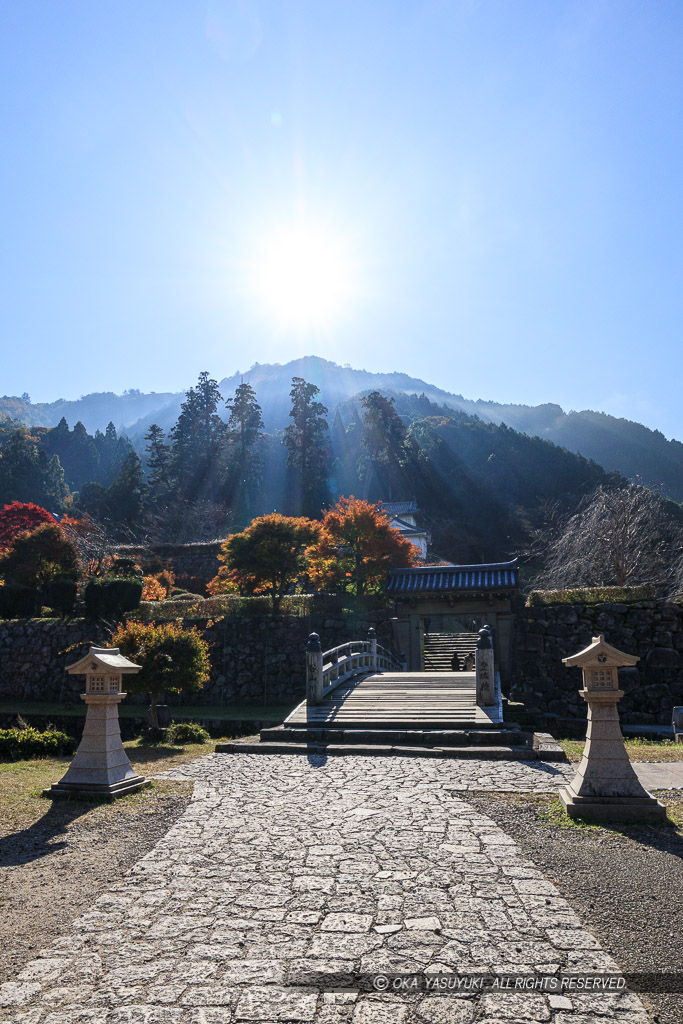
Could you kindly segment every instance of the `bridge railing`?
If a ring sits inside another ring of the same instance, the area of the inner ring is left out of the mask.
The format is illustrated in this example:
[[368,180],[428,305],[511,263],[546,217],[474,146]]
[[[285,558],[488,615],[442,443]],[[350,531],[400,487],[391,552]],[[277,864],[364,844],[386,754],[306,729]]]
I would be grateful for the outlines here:
[[377,643],[375,630],[370,628],[367,641],[349,641],[323,653],[318,634],[310,634],[306,654],[307,664],[306,681],[307,701],[311,704],[317,704],[336,687],[355,676],[385,670],[402,671],[404,666],[391,652]]

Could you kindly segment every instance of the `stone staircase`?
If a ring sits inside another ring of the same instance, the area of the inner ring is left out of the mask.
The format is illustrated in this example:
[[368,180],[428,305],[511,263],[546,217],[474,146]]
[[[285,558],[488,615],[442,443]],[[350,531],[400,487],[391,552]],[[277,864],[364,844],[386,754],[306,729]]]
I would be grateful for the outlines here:
[[355,728],[315,727],[285,723],[279,726],[261,729],[259,739],[238,739],[217,745],[216,752],[239,753],[324,755],[397,756],[492,760],[523,760],[566,761],[566,755],[550,735],[524,731],[515,723],[482,727],[448,728],[420,728],[415,722],[415,727],[389,728],[359,723]]
[[461,668],[467,654],[474,655],[479,637],[477,633],[427,633],[424,640],[424,672],[450,672],[453,654],[457,652]]

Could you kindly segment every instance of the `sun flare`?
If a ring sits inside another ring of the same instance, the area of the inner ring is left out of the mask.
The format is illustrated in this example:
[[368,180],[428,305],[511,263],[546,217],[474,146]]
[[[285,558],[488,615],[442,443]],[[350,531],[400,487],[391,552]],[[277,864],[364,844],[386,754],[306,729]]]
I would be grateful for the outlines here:
[[263,245],[254,265],[254,284],[258,300],[267,316],[279,326],[305,328],[328,327],[341,315],[352,290],[350,261],[342,241],[330,231],[308,224],[298,224],[276,231]]

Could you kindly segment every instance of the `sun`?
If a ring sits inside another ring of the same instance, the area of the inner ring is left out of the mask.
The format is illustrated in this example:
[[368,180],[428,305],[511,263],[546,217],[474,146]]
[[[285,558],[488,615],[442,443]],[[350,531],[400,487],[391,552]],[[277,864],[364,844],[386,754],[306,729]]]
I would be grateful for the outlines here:
[[253,282],[259,304],[268,318],[282,328],[328,328],[342,315],[353,290],[351,264],[347,249],[341,237],[328,228],[306,223],[298,223],[275,230],[262,244],[253,265]]

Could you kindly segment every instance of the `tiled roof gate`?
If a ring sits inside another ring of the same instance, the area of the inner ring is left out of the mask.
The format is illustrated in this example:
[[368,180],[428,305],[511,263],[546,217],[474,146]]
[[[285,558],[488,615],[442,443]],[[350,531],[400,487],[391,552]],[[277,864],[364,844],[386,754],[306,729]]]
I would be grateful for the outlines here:
[[459,593],[512,591],[518,588],[518,568],[516,559],[511,562],[461,566],[423,567],[390,570],[386,591],[395,595],[429,593]]

